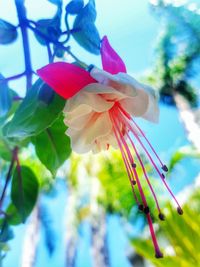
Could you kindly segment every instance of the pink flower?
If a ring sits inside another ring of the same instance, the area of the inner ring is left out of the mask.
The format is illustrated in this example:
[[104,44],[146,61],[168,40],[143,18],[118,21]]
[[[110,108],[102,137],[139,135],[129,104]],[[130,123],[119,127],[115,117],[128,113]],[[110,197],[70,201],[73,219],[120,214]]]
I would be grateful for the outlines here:
[[[89,151],[98,152],[102,150],[107,150],[111,146],[120,149],[130,182],[132,187],[133,195],[139,208],[146,216],[149,226],[155,250],[156,257],[161,258],[162,254],[159,248],[154,231],[150,214],[150,210],[140,182],[141,177],[138,177],[136,161],[141,166],[144,175],[156,204],[159,218],[164,221],[164,216],[161,211],[156,195],[150,181],[141,157],[135,144],[134,139],[138,143],[157,172],[163,183],[174,199],[178,207],[178,213],[182,215],[182,209],[165,181],[165,177],[162,171],[167,171],[167,167],[162,162],[147,138],[134,119],[137,116],[152,122],[158,122],[159,112],[156,96],[154,90],[150,87],[140,83],[126,73],[126,67],[122,60],[109,44],[107,37],[103,37],[101,48],[101,54],[103,71],[95,67],[91,67],[89,72],[72,64],[59,62],[48,65],[38,71],[38,75],[60,95],[67,100],[64,110],[64,121],[68,128],[66,133],[70,136],[73,150],[79,153],[84,153]],[[140,194],[140,200],[136,197],[135,186],[137,186]]]

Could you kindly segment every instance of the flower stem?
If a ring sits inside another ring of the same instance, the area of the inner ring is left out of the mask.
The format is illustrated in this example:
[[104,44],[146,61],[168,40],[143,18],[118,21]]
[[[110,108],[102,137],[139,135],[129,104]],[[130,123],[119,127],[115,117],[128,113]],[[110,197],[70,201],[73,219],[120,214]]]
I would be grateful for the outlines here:
[[42,33],[41,31],[34,27],[29,23],[28,25],[27,23],[27,27],[34,32],[47,41],[47,42],[52,43],[57,47],[64,50],[65,51],[82,67],[86,69],[89,66],[83,62],[71,52],[70,47],[71,46],[67,46],[67,47],[63,45],[63,44],[58,41],[53,40],[49,38],[46,34]]
[[1,210],[5,196],[7,188],[11,178],[11,174],[13,169],[16,157],[16,156],[18,149],[16,146],[13,150],[12,154],[12,158],[10,164],[6,178],[3,190],[1,195],[0,202],[0,212]]
[[25,74],[25,72],[22,72],[22,73],[15,75],[5,78],[1,78],[0,81],[0,83],[6,82],[20,78],[24,76]]
[[27,91],[31,88],[32,84],[32,69],[30,53],[30,49],[28,35],[26,22],[27,22],[26,14],[26,10],[24,4],[24,0],[15,0],[15,2],[19,23],[21,30],[23,46],[24,56],[25,67],[26,79],[26,87]]

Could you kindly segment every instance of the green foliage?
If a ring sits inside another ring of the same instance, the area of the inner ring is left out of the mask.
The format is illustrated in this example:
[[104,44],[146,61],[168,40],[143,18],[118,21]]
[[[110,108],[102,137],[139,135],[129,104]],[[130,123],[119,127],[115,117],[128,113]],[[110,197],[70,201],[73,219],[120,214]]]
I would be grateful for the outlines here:
[[20,212],[19,212],[13,203],[10,203],[6,210],[7,217],[6,219],[9,225],[13,226],[21,224],[23,222],[22,219]]
[[135,250],[141,255],[147,259],[157,267],[172,266],[178,266],[182,267],[193,266],[199,266],[200,256],[200,227],[199,229],[200,221],[200,191],[198,187],[192,194],[188,199],[187,197],[187,202],[183,208],[184,212],[183,216],[174,215],[171,204],[168,205],[167,208],[168,213],[166,217],[166,221],[162,225],[162,231],[159,230],[159,237],[165,246],[165,256],[162,260],[158,260],[154,258],[152,254],[153,252],[151,246],[150,240],[131,240]]
[[32,138],[32,141],[35,146],[36,152],[37,155],[41,162],[51,171],[53,175],[55,175],[57,170],[64,162],[69,156],[71,152],[70,141],[69,137],[67,137],[65,133],[66,129],[66,127],[63,122],[63,116],[60,116],[51,126],[44,131],[38,135]]
[[190,158],[195,158],[200,159],[200,152],[198,151],[194,148],[190,146],[187,146],[183,147],[179,149],[172,155],[169,166],[169,171],[172,171],[177,163],[178,163],[182,160],[187,157]]
[[7,45],[5,44],[9,44],[15,41],[17,37],[17,30],[15,26],[8,22],[2,19],[0,19],[0,44]]
[[88,51],[94,54],[98,55],[100,52],[100,37],[97,29],[95,25],[96,15],[95,4],[94,0],[89,0],[88,4],[83,8],[80,11],[76,17],[73,25],[73,29],[75,30],[72,34],[76,41],[84,48]]
[[1,131],[0,129],[0,157],[5,160],[8,161],[12,160],[11,159],[11,149],[10,149],[8,141],[2,136]]
[[6,81],[4,81],[4,77],[0,74],[0,118],[5,116],[7,114],[11,107],[11,97],[10,90]]
[[16,167],[13,177],[12,181],[11,190],[11,198],[14,205],[21,218],[21,221],[24,222],[29,215],[33,209],[36,203],[38,195],[39,188],[39,184],[37,179],[35,175],[29,167],[25,166],[21,166],[20,169]]
[[4,127],[3,132],[6,137],[24,138],[38,134],[50,126],[57,118],[61,112],[64,106],[64,100],[60,98],[57,94],[54,94],[52,101],[50,103],[46,103],[46,101],[40,100],[42,90],[46,91],[47,85],[42,82],[41,80],[37,80],[15,113],[11,121],[7,123]]

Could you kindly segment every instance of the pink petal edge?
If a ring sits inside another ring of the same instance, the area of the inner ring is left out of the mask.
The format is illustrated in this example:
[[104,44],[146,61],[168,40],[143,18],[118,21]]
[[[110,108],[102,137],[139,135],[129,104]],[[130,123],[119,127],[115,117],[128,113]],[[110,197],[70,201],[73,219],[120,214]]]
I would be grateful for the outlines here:
[[49,64],[44,67],[40,68],[42,69],[37,70],[37,73],[41,79],[51,87],[58,94],[65,99],[71,98],[72,97],[88,84],[96,82],[90,75],[87,71],[75,65],[69,63],[63,62],[58,62],[50,64]]
[[108,40],[107,36],[104,36],[102,40],[101,47],[101,56],[103,69],[108,72],[112,74],[116,74],[120,72],[122,72],[126,73],[126,68],[125,64],[121,58],[111,46]]

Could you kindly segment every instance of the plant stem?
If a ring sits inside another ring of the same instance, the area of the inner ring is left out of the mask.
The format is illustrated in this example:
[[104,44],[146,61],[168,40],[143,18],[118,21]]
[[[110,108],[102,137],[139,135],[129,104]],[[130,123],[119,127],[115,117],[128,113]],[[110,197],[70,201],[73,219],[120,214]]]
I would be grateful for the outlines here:
[[20,78],[24,76],[25,75],[27,74],[24,72],[21,73],[7,78],[4,78],[0,79],[0,83],[6,82]]
[[11,177],[12,170],[16,159],[16,156],[18,149],[19,148],[15,147],[12,153],[12,157],[8,171],[5,182],[2,194],[1,193],[0,204],[0,212],[1,210],[5,196],[6,192],[6,190],[10,181]]
[[32,26],[29,24],[27,24],[28,29],[29,28],[34,32],[47,41],[47,42],[52,43],[59,48],[62,49],[68,53],[78,64],[84,68],[86,68],[89,66],[83,62],[76,57],[70,50],[70,46],[66,47],[61,43],[58,41],[52,40],[45,34],[44,34],[36,28]]
[[53,56],[51,50],[50,44],[48,41],[46,45],[47,46],[47,50],[49,63],[52,63],[53,61]]
[[24,4],[24,0],[15,0],[15,2],[19,23],[21,30],[23,46],[24,56],[25,67],[26,79],[26,87],[27,91],[31,88],[32,84],[32,67],[31,62],[30,51],[28,35],[26,22],[27,22],[26,14],[26,10]]
[[[21,167],[18,155],[18,150],[17,153],[15,155],[16,166],[16,170],[18,175],[18,187],[20,194],[21,207],[22,205],[23,207],[25,202],[24,199],[23,183],[22,179],[21,168]],[[22,215],[22,221],[24,224],[25,220],[24,207],[21,211]]]

